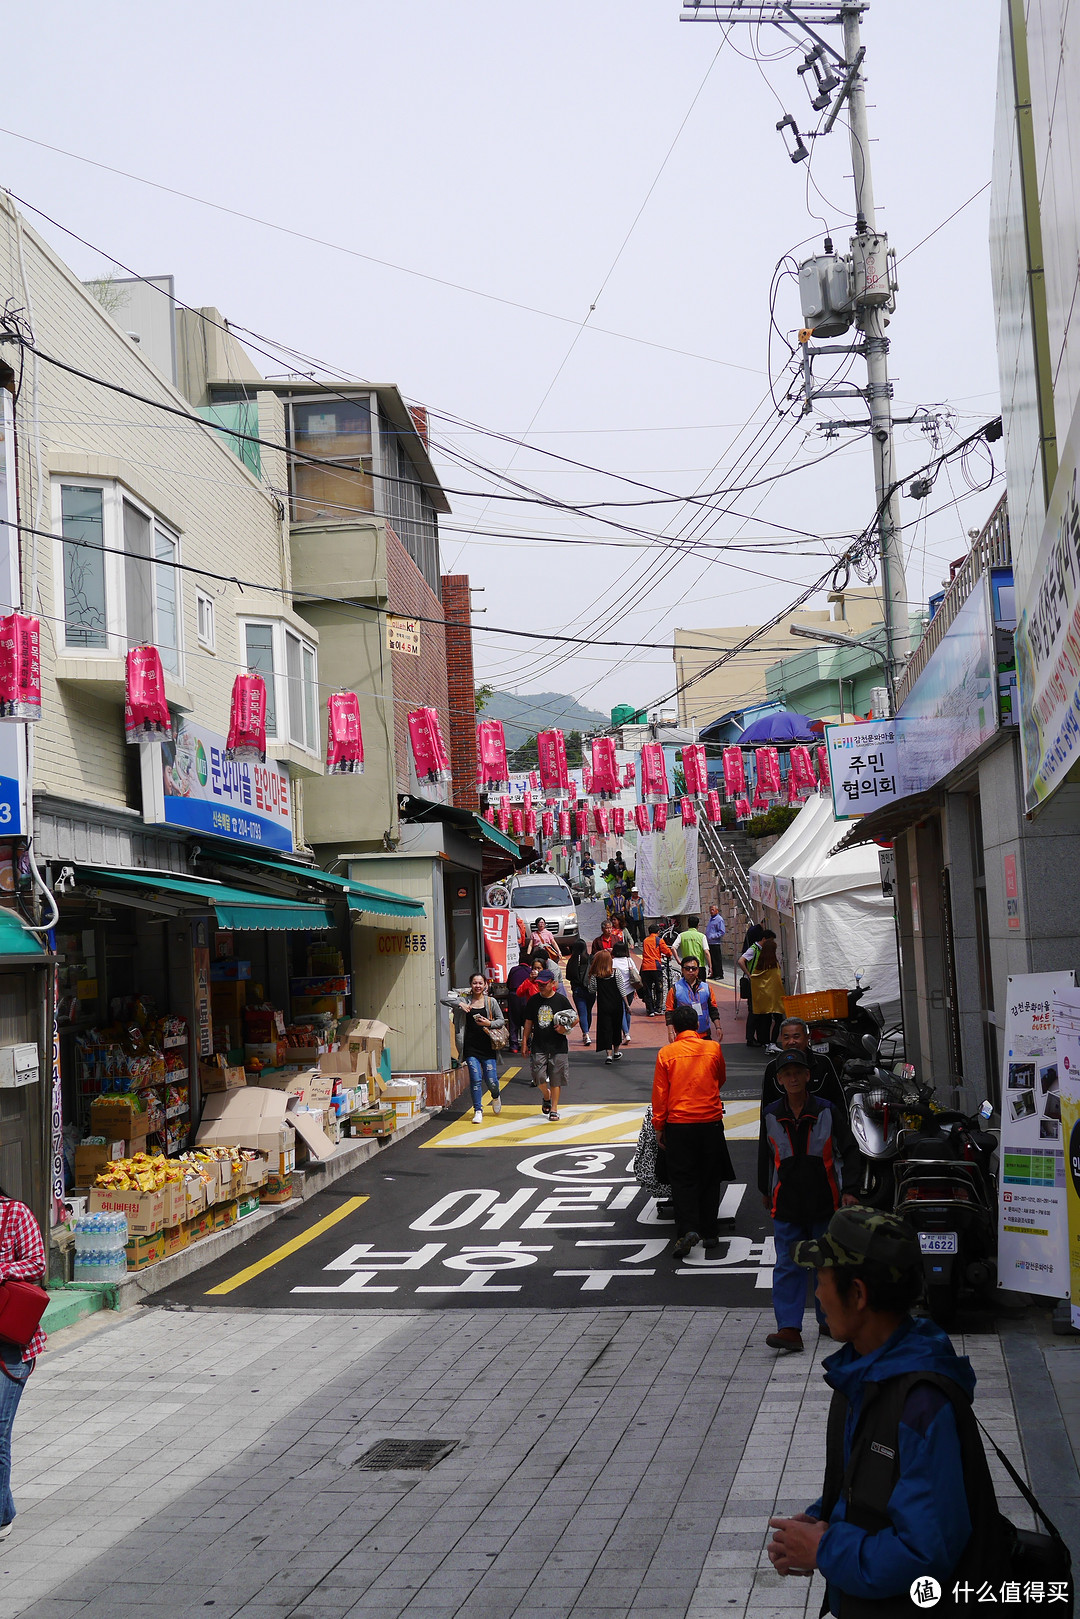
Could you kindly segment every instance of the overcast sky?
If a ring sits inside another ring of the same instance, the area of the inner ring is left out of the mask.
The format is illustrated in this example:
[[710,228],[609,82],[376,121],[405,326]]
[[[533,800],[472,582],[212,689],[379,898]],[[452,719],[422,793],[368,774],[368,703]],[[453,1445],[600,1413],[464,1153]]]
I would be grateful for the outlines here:
[[[824,442],[809,419],[776,416],[767,373],[769,283],[784,253],[812,251],[827,227],[846,246],[852,209],[846,132],[816,142],[811,176],[789,162],[774,124],[786,109],[813,128],[805,90],[780,35],[708,24],[679,24],[679,0],[553,0],[533,8],[479,0],[286,4],[281,0],[187,0],[183,7],[101,0],[92,6],[41,0],[6,17],[8,73],[0,121],[7,129],[349,249],[309,243],[0,134],[0,183],[94,245],[92,250],[27,214],[82,276],[119,262],[145,274],[173,273],[178,295],[362,379],[396,382],[409,399],[427,403],[440,445],[567,502],[657,499],[623,481],[632,477],[673,495],[755,481],[837,448],[823,466],[726,497],[724,514],[672,504],[607,508],[607,518],[667,539],[665,547],[576,515],[458,494],[443,531],[443,571],[465,571],[485,590],[476,638],[478,675],[508,690],[562,689],[597,707],[656,700],[674,685],[671,651],[572,649],[500,637],[502,626],[641,643],[669,640],[673,628],[760,622],[781,608],[874,513],[872,466],[865,438]],[[890,329],[897,412],[933,408],[946,445],[998,411],[985,192],[908,259],[903,257],[990,179],[998,12],[983,0],[876,0],[863,19],[878,219],[901,257],[899,307]],[[957,465],[923,506],[903,500],[910,598],[925,601],[1004,486],[973,494]],[[438,461],[449,487],[494,491],[492,477],[464,470],[445,452]],[[776,323],[789,337],[800,323],[796,287],[783,280],[776,297]],[[901,469],[916,469],[934,449],[919,429],[901,430]],[[673,555],[675,535],[754,548]],[[603,470],[560,466],[544,450]],[[477,429],[530,438],[522,448]],[[787,353],[773,338],[774,379]]]

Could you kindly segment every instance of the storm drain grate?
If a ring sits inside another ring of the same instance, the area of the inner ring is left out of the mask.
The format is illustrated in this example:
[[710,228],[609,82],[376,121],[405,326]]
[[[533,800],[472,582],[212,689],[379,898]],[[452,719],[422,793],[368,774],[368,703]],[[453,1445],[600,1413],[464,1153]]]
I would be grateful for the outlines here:
[[390,1439],[377,1442],[359,1458],[355,1465],[369,1470],[395,1470],[399,1469],[420,1470],[430,1469],[447,1456],[459,1444],[458,1440],[396,1440]]

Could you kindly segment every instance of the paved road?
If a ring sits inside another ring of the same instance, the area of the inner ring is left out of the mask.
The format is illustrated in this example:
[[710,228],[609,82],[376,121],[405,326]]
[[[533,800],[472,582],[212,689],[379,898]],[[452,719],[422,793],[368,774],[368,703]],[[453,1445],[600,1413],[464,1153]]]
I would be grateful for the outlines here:
[[574,1051],[558,1125],[547,1122],[520,1060],[507,1060],[503,1112],[496,1118],[486,1101],[483,1125],[474,1126],[467,1098],[387,1154],[382,1154],[221,1260],[159,1295],[161,1302],[278,1309],[370,1308],[674,1306],[768,1306],[773,1254],[770,1228],[754,1186],[760,1058],[732,1046],[726,1099],[728,1136],[739,1181],[727,1188],[721,1214],[734,1221],[717,1257],[706,1259],[700,1247],[682,1263],[670,1256],[674,1229],[634,1180],[631,1162],[649,1092],[655,1053],[637,1046],[639,1038],[659,1042],[661,1026],[638,1016],[634,1024],[635,1044],[609,1068],[592,1052]]

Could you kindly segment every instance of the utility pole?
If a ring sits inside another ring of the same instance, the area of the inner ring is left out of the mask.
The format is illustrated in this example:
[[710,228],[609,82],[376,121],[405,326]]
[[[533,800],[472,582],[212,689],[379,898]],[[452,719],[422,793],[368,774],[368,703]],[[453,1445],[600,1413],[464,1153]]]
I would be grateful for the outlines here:
[[[823,335],[837,335],[854,323],[862,339],[853,350],[808,347],[814,328],[829,322],[808,319],[804,293],[804,328],[800,333],[808,410],[814,398],[842,396],[831,389],[814,390],[810,360],[814,353],[857,352],[865,358],[868,384],[858,391],[867,403],[869,423],[843,423],[847,427],[869,425],[871,436],[890,699],[909,650],[909,613],[895,463],[891,386],[888,373],[887,315],[894,306],[894,286],[887,238],[877,231],[870,157],[860,23],[867,0],[775,0],[746,4],[739,0],[683,0],[681,20],[774,26],[810,48],[799,72],[817,114],[829,109],[823,127],[799,134],[795,119],[789,114],[775,126],[791,144],[788,156],[796,163],[809,159],[809,142],[830,133],[843,106],[847,104],[856,216],[850,259],[837,259],[827,239],[826,258],[800,266],[800,290],[808,268],[816,289],[815,263],[830,267],[821,276],[822,314],[834,323]],[[842,52],[837,51],[818,30],[841,25]],[[844,282],[843,294],[837,298],[837,269]]]

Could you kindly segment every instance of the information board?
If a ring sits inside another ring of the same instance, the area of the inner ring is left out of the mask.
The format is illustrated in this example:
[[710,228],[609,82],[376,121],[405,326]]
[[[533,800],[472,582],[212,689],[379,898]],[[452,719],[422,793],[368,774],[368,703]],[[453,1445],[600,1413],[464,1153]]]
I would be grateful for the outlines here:
[[253,845],[291,851],[293,847],[290,780],[287,767],[269,759],[265,764],[231,761],[226,756],[226,738],[209,731],[188,716],[180,719],[175,740],[142,743],[144,819],[149,823],[170,825]]
[[903,795],[898,787],[896,731],[894,721],[884,720],[825,726],[834,815],[839,820],[861,816]]

